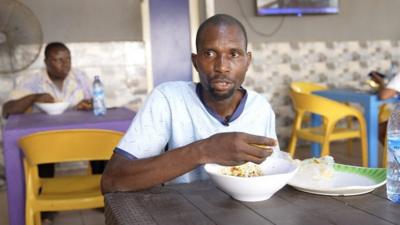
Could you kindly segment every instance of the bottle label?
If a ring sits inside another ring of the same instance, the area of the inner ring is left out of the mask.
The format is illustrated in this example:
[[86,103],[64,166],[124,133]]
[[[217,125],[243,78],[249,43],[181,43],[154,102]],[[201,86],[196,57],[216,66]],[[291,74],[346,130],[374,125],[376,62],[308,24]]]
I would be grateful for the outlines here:
[[392,166],[389,164],[395,164],[398,168],[400,165],[400,136],[392,137],[394,136],[388,136],[388,158],[389,166]]
[[99,91],[101,92],[94,92],[93,96],[94,95],[93,97],[97,99],[104,99],[104,92],[103,92]]
[[400,149],[400,137],[390,137],[389,135],[387,142],[388,140],[388,147],[390,151],[399,151]]
[[394,133],[396,134],[389,134],[388,132],[388,148],[387,163],[388,161],[387,168],[387,181],[386,185],[387,191],[387,196],[389,200],[396,203],[400,203],[400,136],[398,132]]

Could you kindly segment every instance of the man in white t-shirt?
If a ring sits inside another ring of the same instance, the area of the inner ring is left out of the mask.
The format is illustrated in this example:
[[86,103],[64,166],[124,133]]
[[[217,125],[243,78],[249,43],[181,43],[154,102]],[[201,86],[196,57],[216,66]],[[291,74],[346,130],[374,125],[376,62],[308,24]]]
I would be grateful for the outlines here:
[[41,70],[37,73],[26,76],[23,76],[18,79],[16,85],[9,95],[7,100],[4,104],[2,113],[5,118],[12,114],[21,114],[30,111],[36,102],[49,102],[64,101],[69,103],[71,107],[81,110],[88,110],[92,109],[91,102],[91,84],[86,75],[82,72],[77,70],[71,69],[71,55],[70,51],[66,45],[60,42],[53,42],[46,45],[45,50],[45,57],[44,61],[47,68]]
[[[202,165],[206,163],[215,163],[225,165],[237,165],[247,162],[261,163],[270,155],[273,149],[279,150],[275,129],[275,115],[266,99],[253,91],[245,90],[242,86],[248,67],[251,62],[251,53],[247,51],[247,36],[243,25],[236,19],[227,15],[220,14],[209,18],[200,26],[196,38],[197,54],[192,53],[192,61],[200,77],[200,83],[178,81],[165,83],[155,88],[135,117],[129,129],[117,147],[103,174],[102,181],[102,187],[103,193],[119,191],[134,191],[146,189],[164,183],[184,183],[207,178]],[[269,150],[256,146],[252,144],[266,145]]]

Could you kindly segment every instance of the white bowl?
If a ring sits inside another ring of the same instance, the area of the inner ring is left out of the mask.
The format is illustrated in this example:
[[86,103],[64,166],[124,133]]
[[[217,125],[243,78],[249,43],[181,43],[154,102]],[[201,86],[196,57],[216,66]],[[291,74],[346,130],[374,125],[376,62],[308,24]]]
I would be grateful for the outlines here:
[[222,190],[234,198],[240,201],[248,201],[250,202],[267,200],[275,193],[287,184],[296,173],[298,169],[298,165],[291,160],[280,158],[270,157],[260,165],[262,171],[264,175],[256,177],[240,177],[225,175],[221,173],[223,166],[215,164],[206,164],[204,167],[213,182]]
[[68,102],[55,102],[53,103],[35,103],[36,106],[41,110],[45,112],[50,115],[54,115],[61,114],[68,108],[69,104]]

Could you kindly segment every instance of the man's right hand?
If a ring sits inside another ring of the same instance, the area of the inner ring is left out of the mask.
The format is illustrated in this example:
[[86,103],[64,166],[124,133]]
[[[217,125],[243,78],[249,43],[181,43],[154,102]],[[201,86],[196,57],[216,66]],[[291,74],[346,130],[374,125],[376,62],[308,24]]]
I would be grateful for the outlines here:
[[83,100],[77,104],[74,108],[77,110],[92,110],[93,108],[93,104],[91,99],[85,99]]
[[3,117],[6,118],[11,114],[18,114],[28,112],[32,109],[33,104],[36,102],[50,103],[55,101],[55,100],[50,94],[46,93],[41,93],[37,94],[31,94],[23,97],[19,99],[13,100],[8,101],[3,104]]
[[[119,191],[136,191],[145,189],[168,181],[190,171],[203,164],[210,163],[233,166],[248,162],[261,163],[272,153],[272,149],[277,145],[277,140],[261,136],[252,135],[245,133],[234,132],[232,133],[222,133],[216,134],[208,138],[194,142],[188,145],[180,147],[156,156],[134,160],[128,159],[118,153],[114,153],[107,165],[102,177],[102,192],[105,193]],[[254,144],[263,146],[263,147],[254,146]],[[264,146],[268,147],[266,150]]]
[[253,135],[246,133],[235,132],[231,133],[222,133],[216,134],[206,139],[193,143],[199,145],[202,155],[202,163],[215,163],[229,166],[242,164],[246,162],[262,163],[266,158],[272,154],[272,150],[277,144],[277,140],[262,136]]

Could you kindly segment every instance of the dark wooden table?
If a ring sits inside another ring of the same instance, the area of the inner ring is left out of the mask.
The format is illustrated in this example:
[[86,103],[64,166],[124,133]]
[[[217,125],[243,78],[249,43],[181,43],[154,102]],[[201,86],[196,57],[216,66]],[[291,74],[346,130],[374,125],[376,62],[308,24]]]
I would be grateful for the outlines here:
[[259,202],[243,202],[237,201],[218,189],[210,182],[196,182],[190,184],[174,185],[154,188],[146,191],[125,193],[111,193],[105,195],[105,208],[106,224],[153,225],[223,225],[266,225],[270,224],[295,225],[322,225],[326,224],[361,225],[400,224],[400,206],[392,203],[386,199],[385,185],[371,193],[357,196],[337,197],[314,195],[298,191],[289,186],[285,187],[268,200]]

